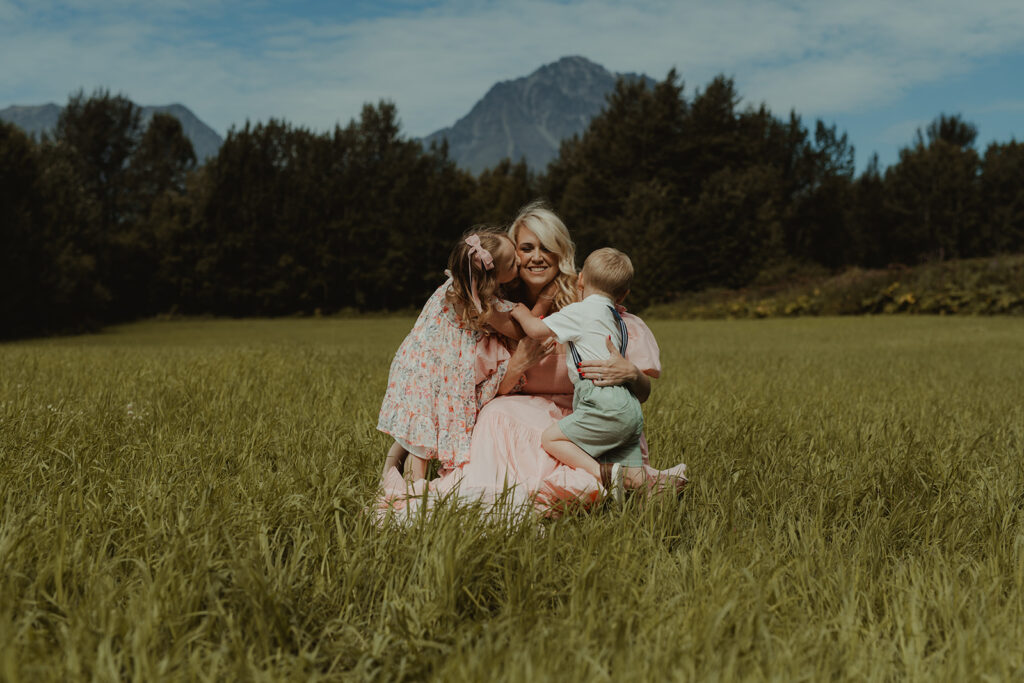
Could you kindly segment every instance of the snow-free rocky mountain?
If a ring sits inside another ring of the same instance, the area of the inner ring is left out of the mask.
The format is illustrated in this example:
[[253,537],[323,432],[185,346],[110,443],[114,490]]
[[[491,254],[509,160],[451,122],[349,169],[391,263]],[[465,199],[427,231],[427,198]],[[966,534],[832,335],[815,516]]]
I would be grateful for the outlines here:
[[423,139],[424,144],[448,140],[450,157],[462,168],[477,173],[507,157],[516,163],[523,157],[531,169],[541,171],[557,156],[561,141],[585,130],[591,119],[603,109],[606,99],[620,77],[644,79],[651,86],[654,80],[646,76],[612,73],[600,65],[579,56],[569,56],[544,66],[527,76],[495,84],[467,115],[457,121],[453,126],[436,131]]
[[[184,133],[192,143],[198,162],[202,163],[208,158],[216,155],[223,141],[222,137],[197,117],[186,107],[180,104],[173,104],[162,106],[141,106],[141,120],[143,127],[147,126],[154,113],[164,113],[172,115],[181,122]],[[52,135],[63,107],[51,103],[37,106],[13,106],[0,110],[0,119],[18,126],[28,133],[39,137],[43,132]]]
[[[582,56],[569,56],[541,67],[528,76],[495,84],[469,112],[452,126],[437,131],[421,140],[426,144],[447,138],[450,157],[461,167],[476,174],[507,157],[516,162],[524,158],[531,169],[541,172],[557,155],[561,141],[584,131],[593,117],[601,111],[619,78],[643,79],[650,87],[655,81],[644,75],[614,73]],[[144,126],[156,112],[168,113],[179,119],[200,163],[216,155],[223,141],[222,137],[181,104],[140,107]],[[0,110],[0,119],[12,123],[37,136],[54,130],[62,108],[54,103],[36,106],[13,106]]]

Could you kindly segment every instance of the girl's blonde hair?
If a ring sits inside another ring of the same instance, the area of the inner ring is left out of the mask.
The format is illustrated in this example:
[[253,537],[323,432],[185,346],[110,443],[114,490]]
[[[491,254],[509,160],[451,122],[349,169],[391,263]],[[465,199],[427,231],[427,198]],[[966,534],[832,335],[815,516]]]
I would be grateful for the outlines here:
[[[550,311],[554,312],[577,300],[576,282],[577,274],[575,263],[575,246],[564,223],[543,200],[538,200],[530,203],[523,207],[508,229],[508,234],[517,247],[520,228],[525,227],[535,234],[544,248],[558,257],[557,265],[559,272],[555,278],[557,288]],[[522,293],[522,289],[517,290]]]
[[[455,306],[457,315],[467,327],[475,331],[486,332],[484,325],[493,308],[493,300],[499,287],[497,278],[499,269],[496,256],[502,242],[509,242],[509,238],[501,227],[490,225],[479,225],[467,231],[453,248],[448,261],[448,270],[453,281],[446,295],[447,300]],[[477,235],[483,248],[489,252],[494,260],[493,267],[489,270],[485,269],[479,256],[471,253],[471,247],[465,240],[473,235]],[[473,288],[474,284],[482,310],[477,310],[472,294]],[[472,285],[470,278],[472,273]]]

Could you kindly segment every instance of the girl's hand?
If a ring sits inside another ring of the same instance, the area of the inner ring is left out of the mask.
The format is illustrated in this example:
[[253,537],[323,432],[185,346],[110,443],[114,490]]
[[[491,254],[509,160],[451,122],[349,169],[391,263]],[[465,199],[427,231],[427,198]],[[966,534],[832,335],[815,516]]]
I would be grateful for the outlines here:
[[554,351],[557,343],[553,336],[539,341],[525,336],[520,341],[512,355],[510,362],[513,367],[520,367],[520,374],[538,363]]
[[554,337],[539,341],[524,336],[520,341],[511,355],[505,375],[498,388],[498,394],[504,395],[514,391],[527,370],[535,365],[553,352],[557,346]]
[[610,356],[604,360],[593,360],[581,362],[579,368],[581,377],[592,380],[596,386],[606,386],[627,385],[642,403],[647,400],[650,393],[650,380],[630,361],[622,356],[609,337],[605,340]]
[[487,319],[487,325],[502,335],[511,339],[519,339],[524,336],[521,328],[516,323],[510,313],[492,310]]

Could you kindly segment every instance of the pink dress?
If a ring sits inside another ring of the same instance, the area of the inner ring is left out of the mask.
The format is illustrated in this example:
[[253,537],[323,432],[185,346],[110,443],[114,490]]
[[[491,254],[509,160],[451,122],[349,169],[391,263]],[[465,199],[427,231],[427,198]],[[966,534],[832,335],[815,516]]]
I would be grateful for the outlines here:
[[[450,284],[450,278],[437,289],[425,304],[414,326],[397,351],[390,368],[387,389],[381,406],[377,429],[390,435],[410,452],[424,458],[441,460],[443,472],[464,464],[469,460],[471,436],[480,407],[493,398],[503,378],[509,353],[495,335],[489,335],[466,327],[444,296]],[[496,299],[491,302],[499,311],[511,310],[511,303]]]
[[[552,354],[527,372],[524,394],[497,396],[480,410],[471,440],[469,463],[429,482],[421,481],[408,488],[396,469],[392,468],[384,477],[378,511],[382,521],[392,515],[400,521],[412,518],[423,506],[430,507],[439,500],[457,496],[460,500],[483,505],[486,511],[492,509],[500,502],[511,504],[511,509],[534,509],[546,515],[556,515],[568,504],[592,504],[604,495],[599,482],[583,470],[575,470],[550,457],[541,446],[541,433],[553,422],[571,412],[572,390],[563,354]],[[661,370],[658,345],[648,327],[638,317],[623,313],[629,335],[626,357],[648,376],[659,377]],[[686,465],[681,463],[662,471],[650,467],[646,440],[641,438],[648,486],[659,491],[678,492],[686,483]]]

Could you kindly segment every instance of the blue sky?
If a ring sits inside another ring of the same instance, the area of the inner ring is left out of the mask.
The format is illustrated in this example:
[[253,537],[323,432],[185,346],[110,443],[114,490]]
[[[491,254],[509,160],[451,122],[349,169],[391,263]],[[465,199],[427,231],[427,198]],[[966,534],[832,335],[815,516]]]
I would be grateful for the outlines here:
[[63,2],[0,0],[0,108],[13,104],[64,103],[72,90],[106,87],[141,104],[183,103],[223,135],[231,125],[277,117],[319,131],[357,116],[363,103],[387,99],[396,102],[406,135],[421,136],[457,121],[497,81],[517,78],[565,55],[582,55],[616,72],[642,72],[660,80],[674,66],[691,94],[721,72],[733,77],[747,104],[765,103],[780,117],[795,109],[811,128],[816,117],[849,132],[860,169],[875,150],[884,166],[897,160],[898,148],[911,142],[916,131],[940,113],[959,113],[979,127],[979,150],[992,140],[1024,139],[1024,0],[821,0],[816,2],[733,0],[559,0],[488,0],[239,2],[234,0],[67,0]]

